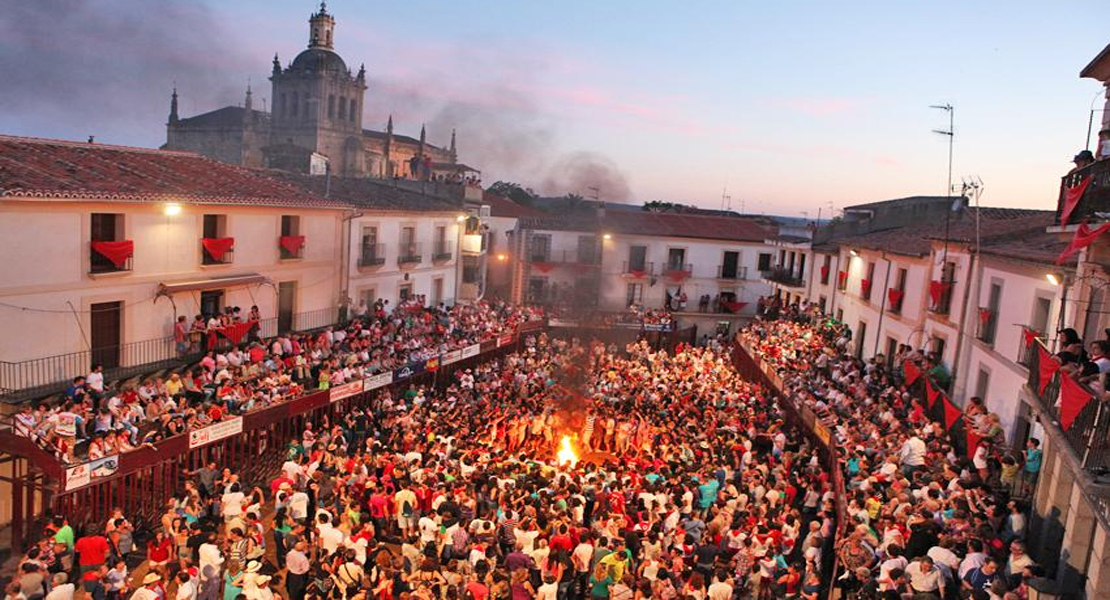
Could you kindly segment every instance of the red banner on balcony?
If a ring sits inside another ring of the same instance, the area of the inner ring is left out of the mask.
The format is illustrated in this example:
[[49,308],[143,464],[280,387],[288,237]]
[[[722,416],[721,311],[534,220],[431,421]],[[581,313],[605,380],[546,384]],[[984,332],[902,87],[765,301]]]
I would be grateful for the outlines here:
[[904,295],[903,291],[898,289],[890,288],[888,291],[888,301],[892,308],[899,309]]
[[1071,215],[1092,179],[1092,175],[1087,175],[1081,182],[1074,186],[1064,190],[1064,202],[1061,212],[1060,225],[1063,226],[1067,224]]
[[820,268],[821,280],[822,284],[827,283],[830,270],[830,267],[827,265],[825,265]]
[[126,263],[127,259],[133,256],[134,244],[132,240],[124,240],[120,241],[95,241],[91,242],[91,246],[92,250],[103,256],[113,263],[118,268],[123,267]]
[[979,317],[981,325],[986,326],[989,322],[994,312],[989,308],[979,308]]
[[865,298],[869,298],[871,293],[871,289],[872,283],[870,279],[861,279],[860,284],[861,291],[861,295]]
[[202,244],[206,252],[214,259],[218,261],[223,260],[224,255],[234,247],[234,238],[228,237],[226,238],[202,238]]
[[1098,228],[1093,230],[1085,223],[1078,226],[1073,238],[1067,247],[1057,258],[1055,263],[1059,265],[1064,263],[1068,257],[1087,247],[1110,228],[1110,223],[1104,224]]
[[1092,398],[1092,394],[1085,389],[1070,376],[1063,375],[1061,380],[1060,393],[1060,424],[1064,431],[1069,430],[1078,415]]
[[690,271],[682,270],[667,270],[667,277],[673,281],[677,282],[681,282],[690,277],[691,274]]
[[943,295],[950,289],[951,284],[947,282],[937,281],[930,281],[929,292],[931,301],[933,306],[938,306]]
[[730,313],[737,314],[749,303],[745,302],[735,302],[725,301],[721,303],[724,308],[727,309]]
[[1056,361],[1052,355],[1042,346],[1038,347],[1039,352],[1038,363],[1038,394],[1043,395],[1046,388],[1052,378],[1060,369],[1060,363]]
[[842,287],[846,286],[848,275],[847,271],[838,271],[838,285]]
[[962,417],[962,411],[947,398],[943,398],[944,417],[946,430],[951,430]]
[[934,389],[933,384],[927,378],[925,381],[927,405],[931,410],[934,406],[937,399],[942,393],[938,390]]
[[303,248],[305,241],[305,236],[301,235],[294,236],[281,236],[279,239],[279,245],[289,253],[295,255]]
[[1031,347],[1036,339],[1037,337],[1037,332],[1027,327],[1023,329],[1023,338],[1025,347]]
[[249,331],[258,325],[258,321],[246,321],[248,322],[235,323],[215,330],[234,344],[238,344],[246,336]]
[[903,371],[906,386],[912,385],[921,375],[921,372],[918,366],[910,360],[905,360],[903,364]]
[[630,270],[629,273],[632,277],[637,278],[642,278],[646,275],[646,271],[642,270]]
[[538,271],[542,273],[547,273],[553,270],[557,266],[553,263],[541,262],[532,263],[532,267]]

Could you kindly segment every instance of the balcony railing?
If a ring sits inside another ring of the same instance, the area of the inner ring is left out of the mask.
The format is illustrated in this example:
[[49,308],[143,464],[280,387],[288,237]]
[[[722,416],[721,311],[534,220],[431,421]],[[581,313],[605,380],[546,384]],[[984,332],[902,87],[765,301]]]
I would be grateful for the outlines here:
[[1055,222],[1058,224],[1060,221],[1067,191],[1081,184],[1089,176],[1090,180],[1068,218],[1068,223],[1078,223],[1093,217],[1100,221],[1110,215],[1110,160],[1104,159],[1070,173],[1062,177]]
[[108,258],[94,251],[90,253],[89,274],[101,274],[127,272],[132,271],[132,257],[128,256],[122,264],[118,265]]
[[411,242],[399,244],[398,265],[408,265],[421,263],[423,259],[421,252],[421,247],[419,243]]
[[379,243],[377,244],[362,244],[358,263],[359,267],[369,267],[382,265],[385,261],[385,251],[384,244]]
[[1069,445],[1086,469],[1101,471],[1110,467],[1110,410],[1105,410],[1097,393],[1093,392],[1083,384],[1078,384],[1093,397],[1079,412],[1066,431],[1061,424],[1061,407],[1058,403],[1062,378],[1072,376],[1058,371],[1045,385],[1042,394],[1040,361],[1053,359],[1038,338],[1032,343],[1028,357],[1029,372],[1027,381],[1028,393],[1039,401],[1040,409],[1059,425]]
[[643,261],[624,261],[622,265],[622,274],[637,278],[650,276],[654,274],[654,263]]
[[790,269],[779,267],[775,267],[770,270],[762,272],[762,277],[770,281],[789,287],[804,287],[804,280],[798,276]]
[[451,244],[445,241],[437,241],[434,246],[432,258],[433,261],[444,261],[452,259],[452,248]]
[[693,265],[690,263],[667,262],[665,266],[664,273],[669,276],[673,275],[682,274],[687,277],[691,276],[693,271]]
[[[63,389],[74,377],[86,375],[93,364],[103,364],[106,382],[134,376],[160,368],[196,361],[203,356],[204,348],[199,345],[191,345],[183,356],[178,353],[173,337],[165,337],[14,362],[0,361],[0,398],[30,398],[49,394]],[[333,325],[337,322],[337,308],[327,308],[290,315],[286,330],[309,331]],[[279,321],[278,317],[261,320],[258,334],[264,337],[271,337],[278,334]],[[217,347],[226,347],[231,343],[221,337]]]
[[747,267],[737,266],[726,267],[725,265],[719,265],[717,272],[717,278],[725,280],[747,280]]
[[600,266],[601,253],[597,252],[574,250],[552,251],[543,252],[535,250],[528,255],[531,263],[555,263],[567,265]]
[[214,257],[205,247],[203,240],[200,243],[200,249],[203,265],[222,265],[234,263],[234,248],[230,248],[223,252],[219,258]]

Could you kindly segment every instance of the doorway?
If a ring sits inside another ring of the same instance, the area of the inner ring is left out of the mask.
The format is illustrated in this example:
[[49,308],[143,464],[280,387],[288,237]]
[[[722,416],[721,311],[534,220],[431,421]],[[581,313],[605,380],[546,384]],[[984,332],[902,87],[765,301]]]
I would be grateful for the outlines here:
[[223,290],[210,290],[208,291],[202,291],[200,297],[200,312],[206,318],[210,318],[215,316],[219,316],[222,310],[224,293]]
[[122,308],[122,302],[95,303],[91,305],[91,321],[90,344],[92,364],[101,364],[106,369],[111,369],[119,366],[121,338]]
[[296,292],[296,281],[286,281],[278,283],[278,312],[277,317],[278,329],[279,335],[293,330],[294,321],[294,308]]
[[720,277],[726,279],[735,279],[737,274],[739,261],[739,253],[734,251],[726,251],[723,255],[723,259],[721,269],[721,273]]

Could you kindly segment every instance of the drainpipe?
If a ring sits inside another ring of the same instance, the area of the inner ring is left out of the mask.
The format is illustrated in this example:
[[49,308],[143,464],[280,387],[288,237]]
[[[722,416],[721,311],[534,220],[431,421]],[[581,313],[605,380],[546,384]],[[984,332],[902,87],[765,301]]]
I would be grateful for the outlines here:
[[969,251],[969,275],[962,303],[960,323],[957,332],[957,341],[952,370],[951,392],[955,389],[959,371],[959,366],[963,348],[966,342],[964,330],[968,319],[968,310],[971,291],[972,275],[978,269],[976,276],[976,295],[978,300],[978,291],[981,287],[982,270],[977,263],[976,258],[978,252],[973,253]]
[[[892,262],[887,256],[885,250],[881,256],[887,261],[887,266],[883,288],[881,294],[881,301],[879,318],[876,333],[875,349],[872,356],[878,355],[882,337],[881,333],[884,319],[887,300],[887,290],[889,285],[890,273],[892,269]],[[887,357],[888,360],[892,360],[894,357]]]
[[835,317],[835,310],[837,293],[839,290],[839,275],[840,271],[839,267],[840,263],[840,249],[838,248],[836,256],[836,267],[835,274],[829,274],[835,276],[828,315],[831,319]]

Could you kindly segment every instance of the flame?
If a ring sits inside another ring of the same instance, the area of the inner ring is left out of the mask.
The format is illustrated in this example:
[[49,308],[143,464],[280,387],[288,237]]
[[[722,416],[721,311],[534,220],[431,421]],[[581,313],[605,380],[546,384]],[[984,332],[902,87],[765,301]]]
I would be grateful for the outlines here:
[[557,461],[557,466],[568,465],[572,468],[574,468],[579,459],[571,444],[571,440],[569,436],[563,435],[561,441],[560,448],[556,455]]

